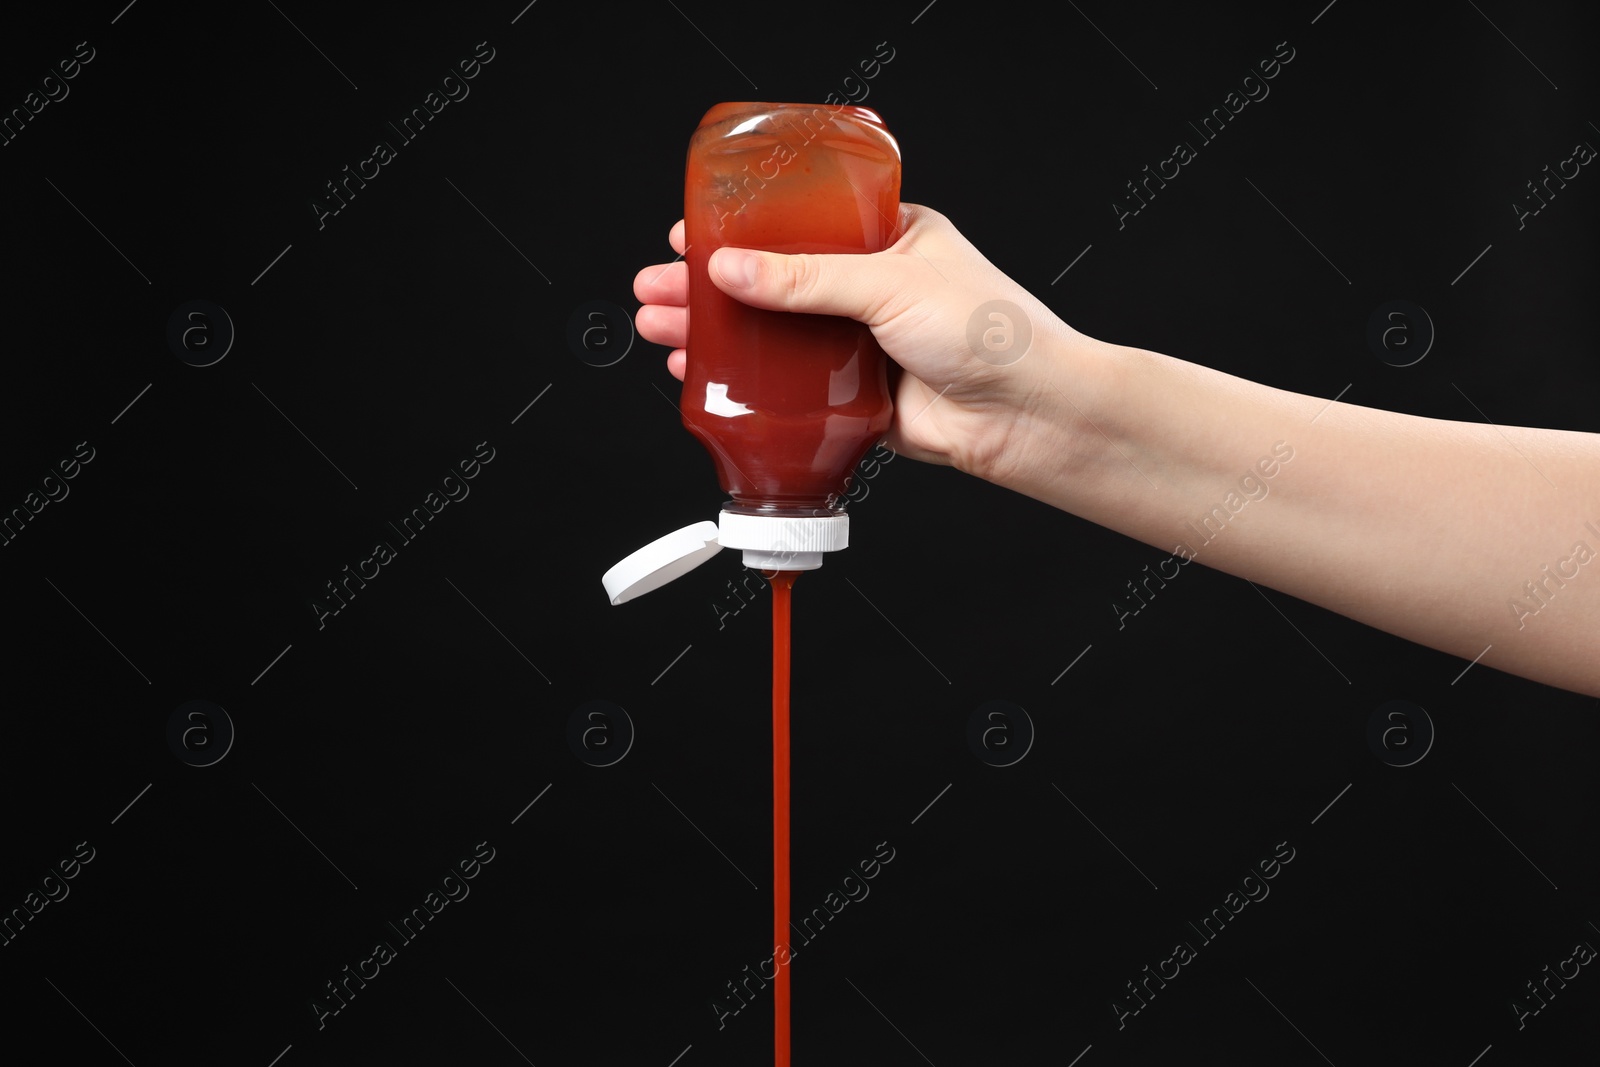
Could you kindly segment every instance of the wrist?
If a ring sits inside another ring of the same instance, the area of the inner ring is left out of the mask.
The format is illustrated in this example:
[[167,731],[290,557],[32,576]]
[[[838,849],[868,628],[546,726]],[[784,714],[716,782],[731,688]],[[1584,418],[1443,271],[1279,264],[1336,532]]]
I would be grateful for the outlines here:
[[1117,353],[1122,350],[1065,328],[1042,336],[1036,348],[1011,368],[1018,373],[1007,410],[998,414],[989,447],[975,451],[968,465],[956,464],[968,473],[1075,513],[1074,498],[1089,487],[1090,480],[1112,446],[1101,429],[1114,422],[1111,409],[1118,391],[1116,381],[1125,371]]

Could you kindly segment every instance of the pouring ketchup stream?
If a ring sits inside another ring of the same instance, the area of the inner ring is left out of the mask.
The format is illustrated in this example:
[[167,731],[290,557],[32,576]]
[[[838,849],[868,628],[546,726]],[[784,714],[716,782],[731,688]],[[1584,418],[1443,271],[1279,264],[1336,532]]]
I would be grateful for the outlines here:
[[775,947],[789,945],[790,897],[790,746],[791,600],[793,584],[800,572],[780,572],[773,573],[770,580],[773,592],[773,772],[773,846],[774,852],[773,935],[776,955],[783,957],[776,963],[774,981],[775,1009],[775,1067],[791,1067],[791,976],[788,955]]

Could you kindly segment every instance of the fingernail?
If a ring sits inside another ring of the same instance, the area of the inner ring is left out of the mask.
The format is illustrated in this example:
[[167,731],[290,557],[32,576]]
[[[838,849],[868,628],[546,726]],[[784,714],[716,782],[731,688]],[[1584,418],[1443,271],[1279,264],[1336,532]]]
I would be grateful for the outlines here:
[[758,257],[741,250],[723,249],[717,257],[717,270],[723,281],[731,287],[742,289],[748,289],[754,285],[758,266]]

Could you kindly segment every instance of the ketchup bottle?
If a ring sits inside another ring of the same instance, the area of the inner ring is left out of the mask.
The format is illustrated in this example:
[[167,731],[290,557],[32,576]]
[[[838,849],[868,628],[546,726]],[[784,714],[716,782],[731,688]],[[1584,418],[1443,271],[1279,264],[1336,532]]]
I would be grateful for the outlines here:
[[802,571],[820,568],[824,553],[848,546],[848,524],[843,497],[855,465],[891,425],[892,401],[887,384],[887,357],[866,326],[846,318],[754,309],[722,293],[707,275],[710,254],[724,245],[787,253],[874,253],[898,240],[901,164],[898,146],[875,111],[855,106],[730,101],[710,108],[690,140],[685,175],[686,260],[689,267],[687,365],[680,406],[684,426],[708,448],[727,500],[716,523],[703,522],[653,541],[613,567],[602,580],[616,605],[677,578],[725,547],[742,549],[745,566],[765,571]]
[[877,115],[865,107],[723,102],[706,112],[689,144],[685,182],[686,259],[689,267],[687,366],[681,404],[684,426],[710,450],[727,503],[723,547],[745,547],[747,566],[771,567],[780,562],[758,556],[780,550],[784,569],[811,569],[822,562],[817,553],[845,535],[842,499],[850,472],[890,425],[892,405],[886,381],[887,358],[865,325],[843,318],[754,309],[722,293],[706,274],[711,253],[724,245],[787,253],[873,253],[897,239],[901,162],[897,145]]

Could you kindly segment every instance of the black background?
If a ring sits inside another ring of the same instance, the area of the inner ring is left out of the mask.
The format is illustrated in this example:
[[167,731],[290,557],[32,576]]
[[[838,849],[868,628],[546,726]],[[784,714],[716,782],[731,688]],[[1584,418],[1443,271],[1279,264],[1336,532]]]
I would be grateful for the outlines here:
[[[83,840],[95,858],[0,951],[8,1043],[72,1063],[755,1063],[770,1055],[770,992],[719,1028],[710,1000],[769,954],[768,594],[719,622],[735,554],[623,608],[608,605],[599,575],[646,539],[714,514],[721,500],[708,457],[679,424],[662,349],[637,340],[613,366],[592,367],[565,340],[573,312],[596,299],[631,311],[634,272],[669,258],[687,138],[704,109],[723,99],[823,100],[886,40],[895,53],[868,88],[905,153],[905,199],[938,207],[1001,267],[1079,329],[1315,396],[1441,418],[1596,430],[1596,178],[1588,167],[1520,230],[1512,202],[1597,130],[1592,25],[1581,5],[1150,5],[985,3],[760,5],[511,3],[326,11],[286,3],[199,10],[114,2],[5,16],[0,107],[9,112],[85,39],[96,56],[0,153],[7,318],[0,505],[9,513],[83,440],[96,457],[0,553],[8,629],[0,907],[8,914]],[[1510,1002],[1582,941],[1599,942],[1593,772],[1600,704],[1403,642],[1280,594],[1193,566],[1120,629],[1111,603],[1161,552],[952,471],[895,458],[864,484],[849,549],[796,586],[794,909],[806,912],[883,841],[896,857],[796,960],[794,1051],[803,1063],[1513,1063],[1575,1062],[1592,1050],[1600,980],[1588,967],[1520,1030]],[[454,102],[321,229],[310,202],[484,40],[495,56]],[[1211,145],[1121,230],[1111,203],[1284,40],[1296,57]],[[321,1029],[309,1003],[483,840],[495,859]],[[1282,841],[1295,851],[1269,888],[1120,1031],[1112,1004]],[[495,458],[394,562],[320,627],[313,599],[486,440]],[[968,716],[995,698],[1025,707],[1038,736],[1021,763],[991,768],[967,744]],[[1425,307],[1438,336],[1420,364],[1393,368],[1366,344],[1368,316],[1392,299]],[[597,769],[567,746],[568,716],[597,698],[625,707],[638,734],[624,760]],[[237,333],[226,359],[198,369],[167,345],[168,317],[196,298],[224,307]],[[1388,766],[1366,740],[1373,710],[1397,698],[1425,707],[1437,735],[1420,763]],[[238,735],[221,762],[187,766],[167,742],[168,717],[196,698],[222,706]]]

